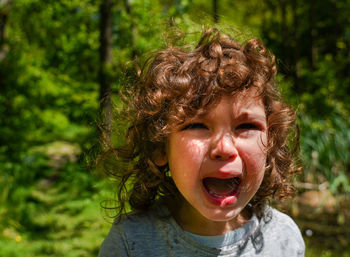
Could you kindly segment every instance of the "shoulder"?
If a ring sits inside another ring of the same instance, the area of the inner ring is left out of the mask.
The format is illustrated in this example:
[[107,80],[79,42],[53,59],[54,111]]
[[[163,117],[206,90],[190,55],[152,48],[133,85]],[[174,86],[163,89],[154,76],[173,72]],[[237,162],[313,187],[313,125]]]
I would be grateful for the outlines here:
[[112,229],[121,233],[126,237],[138,238],[139,236],[144,237],[145,234],[150,233],[158,229],[160,223],[165,222],[165,219],[162,220],[162,218],[156,210],[152,210],[142,213],[134,213],[123,215],[113,223],[111,231]]
[[297,225],[291,217],[286,214],[279,211],[278,210],[271,207],[268,207],[268,208],[265,219],[268,222],[269,219],[271,219],[271,225],[276,229],[289,231],[289,232],[301,237],[301,234],[299,229]]
[[156,239],[159,235],[159,232],[166,226],[167,222],[166,216],[160,211],[158,209],[152,210],[142,213],[133,213],[125,214],[117,218],[113,224],[107,236],[100,247],[99,257],[121,257],[135,255],[135,250],[137,252],[141,245]]
[[285,253],[290,252],[288,253],[294,252],[295,254],[289,256],[304,256],[305,246],[303,238],[301,233],[297,225],[292,218],[285,214],[271,207],[267,207],[265,214],[261,219],[262,225],[262,232],[267,243],[271,242],[270,243],[278,247]]
[[123,228],[126,218],[124,215],[115,220],[111,227],[111,228],[108,234],[101,245],[98,257],[118,257],[129,256],[129,248],[126,241],[124,231],[123,233]]

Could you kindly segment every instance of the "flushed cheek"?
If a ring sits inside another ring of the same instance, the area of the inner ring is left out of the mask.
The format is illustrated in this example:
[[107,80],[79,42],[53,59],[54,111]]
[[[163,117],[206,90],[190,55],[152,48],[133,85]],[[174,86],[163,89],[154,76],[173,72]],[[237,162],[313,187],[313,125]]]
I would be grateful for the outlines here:
[[266,158],[266,153],[264,145],[263,147],[260,140],[251,140],[253,141],[244,142],[240,142],[237,147],[240,155],[246,165],[250,166],[253,170],[260,169],[260,168],[265,166]]
[[169,161],[170,169],[174,178],[177,180],[183,179],[180,177],[186,178],[186,181],[182,181],[181,183],[190,184],[195,184],[200,175],[199,176],[199,171],[202,163],[205,151],[205,144],[201,140],[189,139],[185,137],[180,138],[173,138],[167,152]]
[[246,168],[245,187],[245,191],[256,192],[260,186],[261,183],[265,172],[265,167],[266,159],[264,158],[251,158],[255,160],[245,162],[247,163],[246,164]]
[[245,157],[245,166],[246,164],[248,171],[249,169],[251,173],[255,173],[259,172],[265,168],[266,159],[266,155],[263,153],[257,153],[253,154],[250,154]]
[[264,175],[266,162],[266,153],[260,149],[255,146],[256,147],[249,147],[245,146],[247,147],[242,147],[240,150],[240,155],[244,163],[245,169],[245,185],[243,191],[250,192],[255,192],[258,188],[260,185]]
[[192,163],[198,163],[202,161],[205,150],[205,145],[202,141],[198,140],[188,140],[184,146],[183,149],[182,156],[188,160]]

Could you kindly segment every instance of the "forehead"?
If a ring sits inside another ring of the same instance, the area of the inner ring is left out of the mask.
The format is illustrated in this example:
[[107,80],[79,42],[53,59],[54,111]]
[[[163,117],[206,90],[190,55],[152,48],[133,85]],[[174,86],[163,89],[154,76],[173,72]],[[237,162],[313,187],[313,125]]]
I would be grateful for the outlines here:
[[254,88],[247,89],[249,90],[236,93],[232,95],[224,95],[220,97],[212,104],[206,107],[202,111],[198,113],[197,117],[200,116],[204,116],[210,114],[215,115],[215,112],[220,112],[222,107],[226,105],[232,106],[231,110],[233,115],[251,115],[256,114],[262,116],[266,116],[265,108],[261,94],[259,94],[258,90]]
[[[202,105],[202,107],[197,108],[194,106],[188,105],[184,108],[179,104],[173,105],[168,116],[168,124],[170,129],[175,131],[185,123],[198,118],[210,118],[220,114],[229,112],[230,117],[239,117],[241,119],[248,118],[254,116],[262,121],[267,119],[267,114],[260,88],[251,87],[237,92],[223,92],[211,97],[211,100],[206,104]],[[229,102],[229,109],[226,108],[221,104]]]

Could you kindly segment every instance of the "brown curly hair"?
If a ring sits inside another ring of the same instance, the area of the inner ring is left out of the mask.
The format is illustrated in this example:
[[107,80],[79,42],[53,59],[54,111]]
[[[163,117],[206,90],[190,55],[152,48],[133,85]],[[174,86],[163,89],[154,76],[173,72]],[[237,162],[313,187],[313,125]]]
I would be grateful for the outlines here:
[[203,32],[198,44],[193,50],[183,47],[169,47],[165,50],[154,53],[147,61],[137,82],[132,85],[124,95],[127,102],[126,116],[130,121],[130,125],[127,131],[125,144],[118,147],[112,147],[101,156],[98,162],[108,174],[117,179],[117,204],[118,216],[129,208],[134,211],[144,211],[154,204],[156,200],[169,196],[174,197],[180,195],[170,175],[168,166],[158,167],[155,163],[156,155],[164,154],[168,134],[183,124],[186,119],[198,115],[217,103],[223,95],[234,95],[253,87],[257,89],[264,104],[267,117],[268,137],[266,170],[263,181],[258,191],[248,205],[258,214],[262,214],[264,206],[269,199],[276,197],[280,199],[288,197],[293,193],[293,188],[290,183],[290,178],[299,170],[295,164],[295,159],[299,144],[297,130],[295,124],[295,112],[289,106],[282,102],[275,80],[276,70],[275,57],[269,53],[260,41],[256,39],[251,39],[243,45],[236,42],[216,29],[212,28]]

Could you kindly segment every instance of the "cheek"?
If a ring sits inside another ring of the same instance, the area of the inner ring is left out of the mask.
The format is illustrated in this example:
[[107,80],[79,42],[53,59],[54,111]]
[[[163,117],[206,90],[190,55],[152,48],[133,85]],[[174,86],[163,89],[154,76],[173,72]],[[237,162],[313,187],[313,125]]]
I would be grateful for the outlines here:
[[203,160],[205,157],[206,150],[206,145],[203,141],[199,140],[195,140],[186,138],[178,138],[175,140],[171,141],[169,147],[167,151],[168,160],[171,172],[174,177],[179,177],[177,176],[183,177],[196,176]]
[[187,148],[192,159],[195,161],[201,160],[204,154],[205,150],[205,145],[202,141],[196,140],[191,140],[188,144]]
[[205,143],[199,140],[183,140],[179,142],[178,143],[173,150],[176,151],[180,159],[187,162],[194,162],[194,163],[202,160],[204,155],[205,155]]
[[257,152],[246,155],[243,161],[245,166],[245,175],[246,187],[242,190],[244,190],[248,193],[252,193],[253,195],[257,191],[260,186],[264,176],[265,170],[266,160],[266,156],[264,152],[258,151],[260,152]]
[[266,134],[263,134],[258,143],[259,147],[259,150],[257,154],[257,160],[258,158],[257,166],[258,164],[263,171],[264,171],[266,166],[267,152],[267,138]]
[[261,173],[263,173],[265,168],[266,162],[266,148],[260,142],[260,144],[256,141],[252,141],[250,142],[245,142],[245,144],[241,144],[239,151],[241,157],[246,167],[248,173],[257,176]]
[[253,177],[257,179],[255,180],[258,180],[263,177],[265,169],[266,162],[266,158],[264,154],[258,154],[256,155],[250,156],[245,159],[244,161],[246,168],[247,176]]
[[199,176],[198,172],[197,172],[200,168],[203,157],[204,150],[203,149],[203,145],[200,141],[192,140],[188,142],[187,143],[181,152],[179,152],[180,162],[182,162],[182,168],[181,172],[182,172],[184,177],[186,178],[190,178],[192,182],[196,181],[192,178]]
[[254,165],[258,171],[265,168],[266,162],[266,152],[264,151],[260,151],[255,153],[254,154],[251,158],[251,163],[256,165]]

